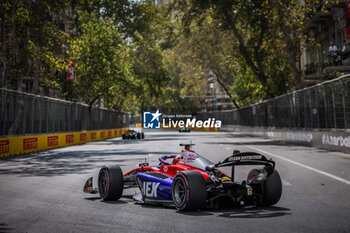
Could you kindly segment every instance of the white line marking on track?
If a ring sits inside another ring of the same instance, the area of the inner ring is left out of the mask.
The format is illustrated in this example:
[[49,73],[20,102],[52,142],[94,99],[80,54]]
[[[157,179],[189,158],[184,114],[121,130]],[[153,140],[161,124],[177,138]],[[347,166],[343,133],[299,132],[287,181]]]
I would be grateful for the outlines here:
[[255,147],[254,146],[244,145],[245,146],[250,148],[261,152],[268,155],[281,159],[299,166],[304,168],[315,172],[326,176],[336,180],[344,183],[350,185],[350,181],[323,171],[309,166],[303,164],[292,160],[278,155],[273,154]]
[[290,183],[286,180],[282,178],[281,177],[282,183],[284,186],[289,186],[292,184]]

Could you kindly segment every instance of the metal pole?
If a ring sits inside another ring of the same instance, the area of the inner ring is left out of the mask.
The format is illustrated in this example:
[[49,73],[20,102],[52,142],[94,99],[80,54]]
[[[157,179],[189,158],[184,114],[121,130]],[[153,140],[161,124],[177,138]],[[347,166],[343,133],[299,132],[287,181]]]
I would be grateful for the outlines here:
[[337,128],[337,124],[336,120],[337,122],[336,115],[336,109],[335,102],[334,89],[334,85],[332,82],[332,101],[333,107],[334,121],[334,128]]
[[317,118],[318,128],[317,126],[318,130],[320,127],[319,116],[319,112],[318,97],[318,90],[316,86],[315,91],[315,97],[316,105],[315,105],[317,112],[316,114]]
[[344,120],[344,129],[347,129],[347,116],[346,118],[347,114],[346,111],[345,96],[345,92],[344,94],[345,90],[347,92],[346,88],[344,88],[344,83],[343,79],[341,79],[342,87],[342,102],[343,106]]
[[311,109],[312,109],[312,93],[310,88],[309,90],[310,94],[309,103],[309,107],[310,121],[310,128],[313,128],[313,117],[312,115],[313,113]]
[[38,99],[38,106],[39,126],[38,133],[42,133],[42,118],[43,110],[42,106],[41,102],[42,104],[42,99],[40,99],[42,98]]
[[45,100],[45,104],[46,108],[45,106],[46,112],[45,110],[46,115],[45,120],[46,126],[45,133],[48,133],[49,131],[49,121],[50,117],[49,115],[50,111],[49,107],[48,100]]
[[1,71],[0,76],[1,80],[0,81],[0,87],[1,87],[5,88],[6,86],[5,74],[6,68],[6,64],[3,58],[1,57],[0,56],[0,60],[1,64],[0,65],[2,65],[2,69],[0,71]]
[[[22,134],[26,134],[26,130],[27,118],[27,114],[28,116],[26,109],[26,97],[22,94],[19,95],[23,95],[23,105],[22,105],[24,113],[23,113],[24,115],[23,120],[24,118],[24,122]],[[16,117],[18,113],[19,112],[17,112]],[[15,119],[15,123],[16,125],[16,121]],[[16,128],[18,127],[16,126],[15,126]],[[17,133],[16,131],[15,133]]]
[[297,127],[300,128],[301,128],[301,119],[300,112],[301,106],[300,108],[301,104],[300,97],[299,93],[296,93],[295,97],[296,96],[298,101],[297,114],[298,122]]
[[32,106],[31,121],[31,129],[30,133],[34,133],[34,128],[35,114],[34,108],[35,102],[34,104],[35,100],[36,97],[33,97],[32,100]]
[[9,134],[5,131],[7,131],[5,128],[7,120],[7,95],[9,94],[5,94],[8,92],[3,89],[2,92],[2,97],[3,95],[2,102],[3,100],[2,104],[4,109],[2,112],[4,112],[3,130],[2,135],[6,135]]
[[303,94],[303,102],[304,116],[304,127],[302,128],[306,128],[306,122],[307,118],[306,113],[306,96],[305,98],[306,95],[304,91]]
[[328,118],[327,114],[328,116],[327,111],[327,103],[326,99],[327,101],[326,94],[326,89],[324,85],[322,85],[322,86],[324,90],[324,101],[325,115],[325,120],[327,130],[328,128]]

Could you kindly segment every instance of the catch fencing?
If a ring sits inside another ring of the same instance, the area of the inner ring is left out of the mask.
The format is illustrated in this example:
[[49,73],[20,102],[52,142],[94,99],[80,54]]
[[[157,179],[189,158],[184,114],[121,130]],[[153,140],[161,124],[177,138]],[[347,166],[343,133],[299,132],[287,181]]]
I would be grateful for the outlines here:
[[129,115],[126,113],[118,113],[117,111],[100,108],[93,108],[84,104],[72,102],[41,96],[0,88],[0,136],[18,135],[39,134],[69,132],[88,130],[97,130],[123,128],[129,126]]
[[210,117],[222,121],[222,125],[237,125],[257,127],[293,128],[314,129],[349,129],[350,125],[350,75],[345,75],[336,79],[328,81],[278,97],[236,110],[215,112],[201,112],[197,114],[197,119],[206,119]]

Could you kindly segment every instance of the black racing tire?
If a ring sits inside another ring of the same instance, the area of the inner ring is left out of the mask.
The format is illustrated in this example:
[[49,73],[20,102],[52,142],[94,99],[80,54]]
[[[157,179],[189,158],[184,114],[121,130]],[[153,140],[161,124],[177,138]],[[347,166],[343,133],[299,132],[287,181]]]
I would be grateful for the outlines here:
[[145,137],[144,133],[142,131],[141,136],[143,140]]
[[137,133],[137,139],[141,139],[141,134],[139,133]]
[[191,129],[188,129],[188,132],[191,132]]
[[[280,200],[282,193],[282,184],[280,176],[277,170],[274,170],[267,179],[261,182],[261,191],[262,197],[261,201],[258,205],[265,206],[270,206],[274,205]],[[250,184],[255,184],[260,182],[258,181],[257,180],[258,176],[261,172],[263,170],[259,169],[252,169],[249,173],[247,179],[247,183]]]
[[172,196],[174,204],[177,209],[181,211],[196,211],[204,207],[207,199],[207,189],[205,181],[203,176],[200,172],[196,171],[184,171],[178,173],[175,177],[172,184]]
[[100,197],[105,201],[115,201],[121,198],[123,191],[123,175],[122,171],[120,167],[116,165],[112,166],[108,166],[110,167],[105,166],[101,168],[98,177],[98,189]]
[[124,140],[126,139],[126,135],[124,133],[122,136],[123,141]]

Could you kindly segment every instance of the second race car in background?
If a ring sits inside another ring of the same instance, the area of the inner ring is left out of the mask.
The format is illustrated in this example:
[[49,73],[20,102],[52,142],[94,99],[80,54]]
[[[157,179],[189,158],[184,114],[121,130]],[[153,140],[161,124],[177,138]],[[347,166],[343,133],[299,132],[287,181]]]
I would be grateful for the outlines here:
[[145,137],[143,132],[138,132],[134,130],[128,130],[128,131],[123,134],[122,133],[122,138],[123,140],[128,139],[144,139],[144,137]]
[[190,128],[186,127],[180,127],[179,130],[179,132],[189,132],[192,130]]

